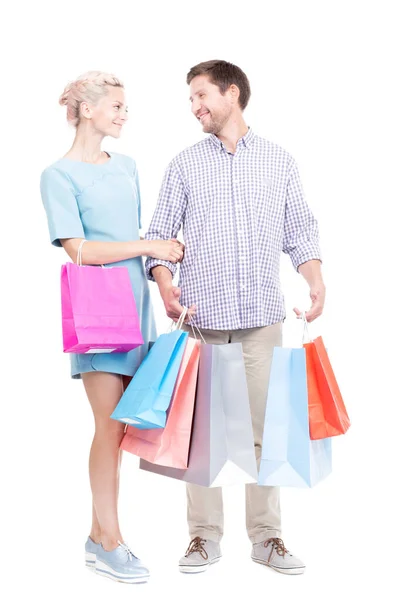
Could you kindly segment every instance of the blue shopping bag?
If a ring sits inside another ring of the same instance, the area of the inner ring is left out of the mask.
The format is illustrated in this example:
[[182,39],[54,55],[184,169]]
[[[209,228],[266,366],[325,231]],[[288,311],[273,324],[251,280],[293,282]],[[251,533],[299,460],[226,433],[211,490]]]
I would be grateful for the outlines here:
[[310,440],[309,428],[306,359],[304,348],[287,348],[275,347],[272,361],[263,436],[263,442],[258,485],[277,486],[312,487],[331,473],[332,465],[331,439]]
[[170,333],[162,334],[156,341],[143,361],[110,417],[114,419],[141,429],[150,429],[163,428],[166,423],[166,413],[171,400],[189,333],[187,333],[179,329]]

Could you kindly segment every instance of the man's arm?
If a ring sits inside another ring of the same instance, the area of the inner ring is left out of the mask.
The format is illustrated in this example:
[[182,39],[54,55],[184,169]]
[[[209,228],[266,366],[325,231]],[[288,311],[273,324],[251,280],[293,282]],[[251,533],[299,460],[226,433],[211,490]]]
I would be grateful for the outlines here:
[[[158,239],[169,239],[177,237],[185,215],[187,200],[184,186],[181,176],[173,162],[167,168],[162,184],[156,209],[145,238],[149,240]],[[149,280],[156,281],[168,315],[172,319],[177,321],[183,309],[179,301],[181,292],[179,288],[173,286],[173,278],[176,273],[176,265],[168,261],[159,260],[149,257],[146,262],[146,275]],[[195,313],[195,306],[189,308],[187,319]]]
[[[164,266],[155,266],[152,271],[152,275],[156,282],[159,288],[160,294],[163,300],[166,311],[168,317],[176,321],[178,320],[183,310],[183,307],[180,303],[180,298],[181,292],[180,288],[173,286],[171,270]],[[195,314],[196,310],[195,304],[189,308],[185,323]]]
[[[289,255],[295,268],[306,280],[310,288],[310,296],[312,303],[310,310],[306,312],[306,318],[309,323],[322,314],[325,300],[325,287],[322,276],[321,267],[321,255],[319,245],[319,239],[318,224],[305,200],[297,167],[293,161],[290,171],[287,190],[285,218],[283,251]],[[294,311],[300,319],[303,313],[296,307]]]
[[[310,296],[312,303],[311,309],[306,312],[306,318],[309,323],[321,315],[323,311],[325,300],[326,289],[323,281],[321,269],[321,264],[320,260],[312,260],[306,262],[299,266],[298,270],[306,280],[310,288]],[[301,311],[297,308],[293,310],[299,318],[303,317]]]

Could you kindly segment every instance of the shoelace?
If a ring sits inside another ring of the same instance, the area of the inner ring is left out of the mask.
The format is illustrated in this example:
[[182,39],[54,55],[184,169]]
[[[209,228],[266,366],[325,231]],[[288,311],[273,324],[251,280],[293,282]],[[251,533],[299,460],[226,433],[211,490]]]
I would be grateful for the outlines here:
[[270,562],[274,549],[277,553],[277,554],[283,557],[286,555],[284,554],[290,554],[286,548],[285,547],[282,539],[278,538],[269,538],[264,544],[264,545],[267,549],[270,544],[271,544],[271,550],[270,554],[268,558],[268,562]]
[[191,553],[198,552],[199,552],[203,559],[206,560],[208,559],[208,555],[206,551],[203,546],[206,541],[206,540],[199,537],[195,537],[190,543],[185,555],[187,558]]
[[136,558],[132,551],[130,549],[126,544],[119,541],[118,542],[119,546],[121,546],[125,551],[127,555],[128,560],[131,561],[134,559],[132,558]]

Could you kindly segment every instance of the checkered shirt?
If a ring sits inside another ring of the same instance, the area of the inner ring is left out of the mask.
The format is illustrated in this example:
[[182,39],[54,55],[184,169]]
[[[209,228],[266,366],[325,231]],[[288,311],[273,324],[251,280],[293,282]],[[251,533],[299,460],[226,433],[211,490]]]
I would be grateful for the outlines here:
[[[288,253],[296,270],[303,263],[320,257],[317,222],[305,201],[297,167],[292,157],[280,147],[258,136],[250,128],[246,135],[239,140],[234,154],[230,153],[216,136],[212,135],[182,152],[172,160],[165,173],[156,209],[146,236],[148,240],[176,238],[182,226],[186,252],[179,273],[179,286],[181,290],[181,304],[185,306],[197,305],[195,324],[201,328],[219,330],[236,330],[270,325],[282,321],[285,316],[284,300],[280,289],[279,270],[281,252]],[[175,277],[177,266],[169,262],[148,258],[146,262],[147,278],[154,281],[151,271],[155,266],[165,265]]]

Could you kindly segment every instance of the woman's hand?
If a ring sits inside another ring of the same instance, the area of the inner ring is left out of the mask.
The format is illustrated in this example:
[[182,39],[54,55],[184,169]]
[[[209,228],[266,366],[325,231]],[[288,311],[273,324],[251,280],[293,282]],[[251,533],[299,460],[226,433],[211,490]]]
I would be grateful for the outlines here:
[[174,238],[170,240],[151,240],[147,241],[148,246],[148,250],[147,254],[151,257],[157,259],[171,262],[175,264],[183,260],[184,252],[184,245]]

